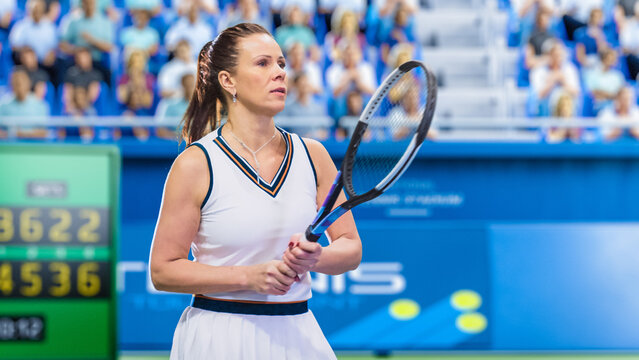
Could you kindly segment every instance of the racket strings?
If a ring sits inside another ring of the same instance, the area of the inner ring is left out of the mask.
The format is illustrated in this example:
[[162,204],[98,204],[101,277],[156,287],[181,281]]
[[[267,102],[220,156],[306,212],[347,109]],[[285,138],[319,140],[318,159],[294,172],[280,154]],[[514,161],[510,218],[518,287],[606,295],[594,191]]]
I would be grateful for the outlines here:
[[[416,67],[402,76],[382,97],[377,108],[368,119],[368,127],[354,160],[351,178],[354,193],[360,195],[372,189],[384,179],[399,161],[407,148],[424,116],[425,107],[427,96],[427,75],[421,67]],[[385,146],[367,146],[379,142],[383,142]]]

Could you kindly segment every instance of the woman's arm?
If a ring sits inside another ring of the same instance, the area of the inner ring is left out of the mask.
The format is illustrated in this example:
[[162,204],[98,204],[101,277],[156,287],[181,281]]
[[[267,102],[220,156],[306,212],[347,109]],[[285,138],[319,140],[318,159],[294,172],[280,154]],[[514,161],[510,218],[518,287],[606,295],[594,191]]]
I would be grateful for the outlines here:
[[187,149],[177,158],[171,169],[166,182],[160,213],[155,232],[151,251],[150,272],[153,284],[159,290],[184,293],[208,293],[250,290],[265,294],[284,295],[294,281],[294,273],[281,261],[272,261],[268,263],[250,266],[212,266],[188,260],[190,246],[198,231],[200,223],[200,206],[207,193],[210,181],[207,160],[204,153],[194,146]]
[[[351,212],[347,212],[330,226],[327,231],[332,243],[322,249],[319,244],[306,241],[302,238],[298,243],[292,238],[295,246],[291,246],[286,250],[283,261],[299,274],[304,273],[309,270],[332,275],[342,274],[347,271],[356,269],[360,265],[362,254],[362,245]],[[316,140],[304,139],[317,172],[318,188],[316,201],[319,208],[327,195],[337,174],[337,170],[330,156],[324,147]],[[335,205],[343,203],[346,199],[342,192]],[[319,252],[319,258],[316,257]]]

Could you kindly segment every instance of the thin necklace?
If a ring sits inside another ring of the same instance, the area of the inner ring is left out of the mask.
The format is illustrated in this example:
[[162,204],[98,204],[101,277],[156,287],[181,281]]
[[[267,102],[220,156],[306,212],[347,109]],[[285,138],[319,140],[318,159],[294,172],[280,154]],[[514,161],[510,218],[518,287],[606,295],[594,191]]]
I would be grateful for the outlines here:
[[258,160],[256,154],[272,141],[276,136],[277,134],[277,130],[274,130],[274,133],[272,137],[265,143],[256,150],[254,151],[250,148],[241,140],[236,136],[230,128],[229,127],[229,131],[233,138],[237,141],[247,150],[252,154],[256,165],[257,179],[259,184],[260,178],[261,180],[260,169],[260,165]]

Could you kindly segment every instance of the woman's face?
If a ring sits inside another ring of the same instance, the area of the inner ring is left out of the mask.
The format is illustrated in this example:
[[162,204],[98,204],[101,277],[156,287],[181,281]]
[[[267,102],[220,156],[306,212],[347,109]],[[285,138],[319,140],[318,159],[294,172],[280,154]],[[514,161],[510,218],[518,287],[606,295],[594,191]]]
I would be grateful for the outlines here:
[[401,27],[403,27],[407,25],[409,18],[409,14],[408,10],[404,4],[400,3],[395,15],[395,25]]
[[572,100],[568,98],[569,99],[562,99],[558,102],[557,107],[557,116],[562,117],[572,117],[573,115],[573,107]]
[[617,55],[615,51],[611,51],[607,53],[603,60],[603,64],[608,67],[613,67],[617,62]]
[[412,53],[408,51],[408,48],[407,50],[399,52],[399,53],[396,60],[395,67],[399,67],[402,64],[410,60],[411,60],[412,54]]
[[348,35],[357,34],[359,31],[359,27],[356,16],[354,14],[350,12],[346,12],[343,16],[341,22],[341,33],[344,35]]
[[254,113],[273,116],[282,111],[285,103],[287,91],[285,64],[285,59],[279,46],[269,34],[254,34],[240,40],[239,44],[238,65],[232,77],[235,81],[235,87],[238,99],[243,105]]
[[144,55],[145,54],[140,51],[135,51],[130,54],[130,55],[128,67],[130,72],[135,71],[144,71],[146,67],[146,59]]

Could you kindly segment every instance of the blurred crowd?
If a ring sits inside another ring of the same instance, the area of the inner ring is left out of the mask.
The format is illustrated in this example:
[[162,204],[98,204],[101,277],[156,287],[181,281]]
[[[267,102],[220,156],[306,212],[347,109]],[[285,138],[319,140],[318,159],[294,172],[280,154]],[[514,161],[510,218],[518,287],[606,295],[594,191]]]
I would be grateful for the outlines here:
[[[568,120],[577,117],[597,117],[601,126],[597,134],[603,140],[612,140],[622,137],[639,138],[639,127],[614,128],[605,124],[620,120],[639,121],[639,113],[635,91],[639,72],[639,0],[511,0],[506,4],[511,13],[508,29],[508,45],[520,48],[518,86],[530,88],[526,112],[531,116],[551,116]],[[560,141],[566,139],[579,140],[587,129],[575,128],[550,129],[546,135],[549,141]]]
[[[153,0],[0,0],[0,87],[5,90],[0,101],[0,116],[67,116],[77,118],[89,116],[154,116],[158,122],[182,117],[194,87],[198,53],[202,46],[226,27],[243,22],[259,23],[271,31],[287,57],[289,95],[283,116],[324,115],[337,120],[346,115],[358,115],[384,75],[406,60],[419,57],[420,52],[415,38],[413,16],[419,5],[415,0],[341,0]],[[148,132],[139,130],[136,135],[147,136]]]
[[[415,33],[415,14],[421,6],[416,0],[0,0],[0,117],[28,117],[65,116],[76,119],[99,116],[151,116],[159,123],[173,123],[184,114],[195,84],[196,60],[201,47],[225,28],[243,22],[258,23],[270,30],[287,58],[289,94],[283,116],[300,117],[311,114],[330,117],[337,123],[343,116],[358,116],[383,77],[400,64],[410,59],[421,59],[422,50]],[[639,71],[639,0],[499,0],[500,8],[510,13],[507,30],[508,46],[519,49],[518,86],[529,89],[526,113],[532,117],[551,116],[568,120],[577,117],[598,117],[603,124],[621,119],[639,119],[635,90]],[[103,133],[104,139],[120,134],[94,128],[83,128],[76,131],[23,131],[22,136],[44,137],[77,135],[90,140]],[[550,128],[545,135],[551,141],[583,138],[584,128]],[[610,140],[627,136],[639,137],[639,129],[604,126],[598,130],[600,138]],[[143,139],[152,135],[148,129],[135,128],[130,133]],[[154,135],[174,137],[174,131],[158,130]]]

